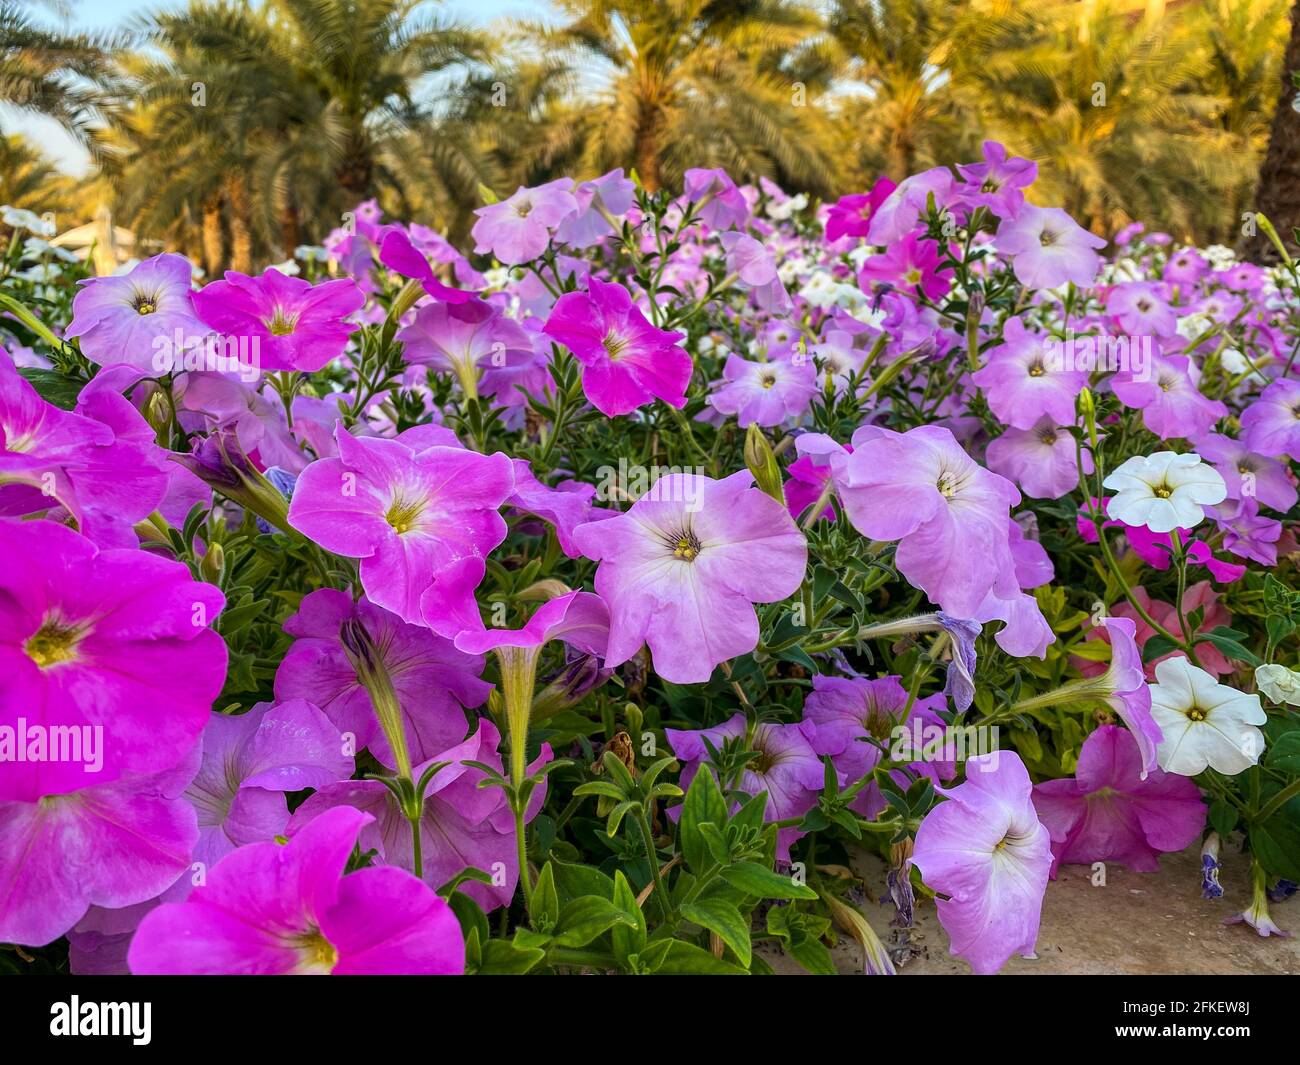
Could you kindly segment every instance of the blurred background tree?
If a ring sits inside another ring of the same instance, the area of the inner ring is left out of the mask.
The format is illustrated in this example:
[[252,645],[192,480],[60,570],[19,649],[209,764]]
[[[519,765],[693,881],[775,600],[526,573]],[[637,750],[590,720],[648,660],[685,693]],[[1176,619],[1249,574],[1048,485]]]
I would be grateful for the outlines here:
[[[358,201],[374,197],[391,214],[428,221],[456,240],[466,236],[483,185],[499,194],[566,174],[585,179],[617,166],[636,170],[647,186],[675,188],[689,166],[723,166],[740,181],[768,177],[790,190],[828,198],[936,165],[974,158],[987,137],[1040,162],[1036,200],[1059,204],[1104,236],[1135,218],[1199,242],[1237,240],[1244,213],[1258,204],[1284,224],[1300,224],[1300,141],[1291,72],[1300,62],[1289,0],[594,0],[553,0],[550,17],[471,28],[446,15],[458,5],[405,0],[191,0],[187,8],[142,17],[111,39],[45,29],[27,2],[0,0],[0,103],[52,115],[89,144],[107,202],[118,222],[167,246],[200,249],[205,270],[246,269],[322,239]],[[14,186],[32,201],[70,195],[53,174],[30,181],[43,163],[31,145],[9,141]],[[96,210],[85,190],[71,202],[88,215]]]

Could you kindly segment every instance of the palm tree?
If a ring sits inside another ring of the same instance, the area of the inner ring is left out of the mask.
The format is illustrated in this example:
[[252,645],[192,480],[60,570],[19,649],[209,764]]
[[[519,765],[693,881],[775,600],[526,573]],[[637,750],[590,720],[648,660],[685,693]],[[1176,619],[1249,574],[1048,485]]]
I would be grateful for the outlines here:
[[219,236],[228,231],[231,261],[243,263],[259,254],[288,254],[304,236],[322,237],[360,200],[378,194],[398,204],[449,202],[448,185],[460,195],[472,187],[457,131],[446,131],[429,100],[432,83],[485,56],[481,38],[443,20],[419,13],[420,0],[270,0],[261,8],[220,0],[194,0],[184,13],[155,16],[148,28],[151,49],[123,61],[136,99],[103,140],[104,155],[121,193],[126,216],[141,230],[153,234],[198,226],[209,259],[216,259]]
[[[1137,217],[1190,236],[1210,221],[1223,222],[1233,189],[1248,179],[1252,161],[1241,150],[1241,137],[1216,122],[1222,104],[1197,85],[1198,56],[1181,26],[1157,15],[1146,18],[1100,0],[1083,3],[1019,9],[980,40],[979,47],[954,50],[953,75],[962,91],[976,93],[985,131],[1019,153],[1040,161],[1040,179],[1034,193],[1042,202],[1062,204],[1084,224],[1104,234]],[[974,9],[958,29],[964,41],[981,13]]]
[[35,5],[24,0],[0,0],[0,102],[53,118],[78,137],[84,139],[88,126],[96,120],[103,100],[101,86],[111,72],[110,49],[120,42],[115,38],[67,33],[43,28],[31,18],[30,11]]
[[570,19],[557,29],[535,25],[525,27],[540,54],[566,61],[575,78],[576,94],[546,117],[563,156],[580,155],[579,173],[596,174],[617,166],[636,169],[647,189],[679,183],[686,168],[723,166],[741,179],[767,175],[791,186],[826,193],[834,186],[835,169],[827,122],[812,98],[823,86],[802,80],[808,71],[822,72],[821,63],[803,61],[817,50],[821,23],[814,9],[784,0],[561,0],[559,6]]
[[72,180],[57,171],[53,163],[19,135],[0,136],[0,203],[42,214],[50,211],[60,214],[71,210],[75,200]]
[[977,140],[974,109],[960,97],[946,64],[958,42],[955,35],[963,4],[953,0],[837,0],[829,11],[826,29],[843,65],[843,76],[855,83],[855,91],[844,93],[837,106],[840,143],[848,147],[857,164],[856,185],[862,188],[883,172],[897,182],[917,171],[967,156]]
[[[1267,153],[1260,169],[1256,205],[1276,226],[1282,236],[1293,236],[1296,228],[1300,226],[1300,102],[1300,37],[1300,3],[1291,10],[1291,31],[1282,66],[1283,83],[1277,99]],[[1264,252],[1271,255],[1271,250],[1266,248]]]

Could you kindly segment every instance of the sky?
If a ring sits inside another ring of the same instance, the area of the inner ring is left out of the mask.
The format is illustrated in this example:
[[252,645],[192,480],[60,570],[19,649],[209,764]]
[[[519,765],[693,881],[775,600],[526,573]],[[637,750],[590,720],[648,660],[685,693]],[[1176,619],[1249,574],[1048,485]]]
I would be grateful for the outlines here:
[[[91,169],[87,152],[53,121],[20,113],[4,104],[0,104],[0,133],[21,133],[39,147],[61,170],[78,177],[86,175]],[[93,33],[125,28],[134,17],[155,11],[184,8],[188,0],[66,0],[70,9],[68,23],[71,28],[84,32]],[[497,19],[511,17],[535,17],[552,13],[554,9],[546,0],[445,0],[429,5],[469,24],[485,25]],[[59,19],[38,7],[33,14],[37,20],[57,25]]]

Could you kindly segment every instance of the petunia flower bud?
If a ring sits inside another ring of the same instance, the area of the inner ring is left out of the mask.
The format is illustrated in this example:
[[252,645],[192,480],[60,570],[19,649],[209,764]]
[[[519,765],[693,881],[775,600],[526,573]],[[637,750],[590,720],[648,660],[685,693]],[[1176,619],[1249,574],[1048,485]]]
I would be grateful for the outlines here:
[[746,464],[759,488],[784,506],[786,502],[780,464],[760,427],[755,423],[751,423],[746,434],[744,453]]

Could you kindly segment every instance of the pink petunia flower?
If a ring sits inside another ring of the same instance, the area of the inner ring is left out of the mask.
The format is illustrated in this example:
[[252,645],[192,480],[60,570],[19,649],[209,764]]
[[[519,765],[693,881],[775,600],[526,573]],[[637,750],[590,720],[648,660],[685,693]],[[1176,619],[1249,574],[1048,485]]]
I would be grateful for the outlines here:
[[755,649],[760,631],[752,604],[781,601],[793,593],[803,581],[807,558],[806,541],[781,503],[752,486],[752,475],[745,470],[721,480],[678,473],[660,478],[628,511],[616,517],[577,527],[573,537],[585,556],[599,562],[594,587],[609,606],[611,627],[606,665],[612,668],[632,658],[644,643],[649,644],[656,673],[675,683],[706,682],[718,664]]
[[[1044,416],[1030,430],[1010,429],[989,443],[985,454],[989,469],[1015,482],[1027,496],[1043,499],[1058,499],[1068,494],[1079,486],[1079,464],[1075,437],[1067,428],[1056,425],[1050,417]],[[1083,471],[1091,475],[1094,469],[1089,449],[1082,450]]]
[[990,410],[1013,429],[1032,430],[1043,417],[1051,418],[1055,425],[1066,426],[1076,424],[1075,400],[1088,381],[1088,373],[1072,367],[1059,357],[1045,338],[1026,330],[1021,320],[1013,317],[1007,321],[1003,333],[1003,343],[989,351],[987,363],[971,376],[974,383],[985,391]]
[[1200,392],[1192,376],[1192,366],[1188,356],[1156,353],[1142,373],[1132,370],[1122,370],[1111,379],[1111,386],[1115,394],[1125,405],[1143,411],[1143,424],[1162,439],[1201,437],[1210,433],[1216,422],[1228,415],[1227,407],[1220,401],[1210,399]]
[[913,232],[890,244],[884,252],[872,256],[863,263],[858,275],[859,286],[869,292],[871,284],[889,285],[911,294],[937,300],[949,291],[952,277],[952,267],[940,265],[941,259],[938,245],[933,241],[923,239]]
[[326,281],[316,285],[273,269],[256,278],[229,270],[223,280],[214,281],[193,295],[197,313],[208,326],[228,337],[246,338],[258,348],[260,369],[317,371],[342,354],[357,325],[346,320],[361,308],[366,298],[354,280],[344,278]]
[[513,491],[513,466],[504,454],[487,455],[439,443],[423,446],[430,439],[421,426],[390,439],[354,437],[340,426],[336,435],[340,457],[321,459],[307,467],[299,478],[289,510],[289,524],[327,550],[361,560],[360,578],[369,600],[411,623],[423,623],[449,638],[462,628],[459,619],[476,610],[472,593],[484,574],[483,558],[506,537],[506,525],[497,510]]
[[320,815],[285,844],[266,842],[243,847],[224,858],[185,902],[164,904],[145,916],[130,946],[128,960],[132,973],[152,975],[245,975],[330,974],[446,975],[463,973],[466,951],[458,920],[446,902],[408,872],[390,867],[369,867],[344,876],[358,834],[373,818],[355,809],[339,808]]
[[1158,853],[1181,851],[1200,838],[1208,811],[1198,787],[1187,777],[1163,772],[1160,768],[1143,769],[1143,760],[1133,733],[1114,725],[1105,725],[1092,732],[1084,742],[1073,779],[1048,780],[1033,787],[1033,802],[1039,818],[1051,834],[1053,855],[1052,876],[1061,863],[1089,865],[1098,861],[1114,861],[1141,873],[1158,870]]
[[113,781],[125,774],[156,773],[174,765],[196,742],[225,679],[227,656],[224,640],[210,628],[225,602],[215,586],[194,581],[185,565],[137,550],[100,550],[70,529],[46,521],[0,521],[0,676],[0,723],[10,728],[65,729],[77,735],[82,756],[19,761],[8,751],[0,781],[0,798],[31,801]]
[[711,407],[725,415],[736,415],[739,427],[745,428],[752,424],[769,427],[800,419],[807,411],[818,390],[816,368],[810,359],[779,359],[765,362],[747,360],[732,353],[724,364],[723,377],[707,400]]
[[476,209],[477,220],[471,232],[478,253],[490,253],[503,265],[515,265],[535,259],[545,251],[556,228],[580,208],[572,192],[573,182],[571,178],[561,178],[533,188],[519,187],[515,193],[505,200]]
[[691,168],[684,173],[684,197],[688,202],[696,204],[701,220],[712,229],[719,230],[743,226],[750,216],[750,207],[744,196],[727,173],[721,169]]
[[825,233],[827,242],[832,243],[844,237],[864,237],[868,234],[873,214],[896,188],[895,183],[886,176],[877,179],[870,192],[843,196],[827,210]]
[[657,398],[679,409],[685,404],[685,391],[693,370],[692,358],[678,343],[685,334],[661,330],[650,324],[633,302],[629,291],[617,283],[605,283],[593,277],[589,280],[587,293],[569,292],[558,299],[544,327],[545,334],[567,347],[584,367],[582,378],[584,394],[600,412],[610,417],[627,414]]
[[996,141],[988,140],[982,144],[984,159],[982,163],[958,165],[957,169],[966,184],[964,196],[972,206],[981,206],[999,218],[1015,218],[1025,202],[1023,190],[1033,183],[1037,176],[1037,164],[1030,159],[1008,156],[1005,147]]
[[1300,462],[1300,381],[1284,377],[1271,383],[1255,401],[1248,405],[1241,415],[1242,440],[1254,452],[1272,457],[1285,455]]
[[412,322],[397,331],[396,339],[403,344],[402,356],[407,362],[454,374],[467,398],[478,397],[480,376],[484,370],[521,366],[535,359],[532,338],[520,325],[480,299],[460,304],[430,303],[418,309]]

